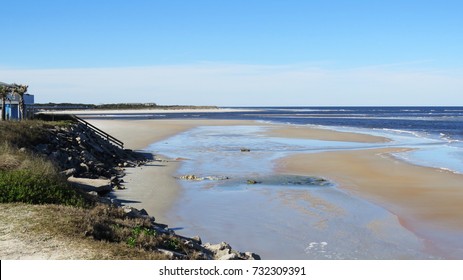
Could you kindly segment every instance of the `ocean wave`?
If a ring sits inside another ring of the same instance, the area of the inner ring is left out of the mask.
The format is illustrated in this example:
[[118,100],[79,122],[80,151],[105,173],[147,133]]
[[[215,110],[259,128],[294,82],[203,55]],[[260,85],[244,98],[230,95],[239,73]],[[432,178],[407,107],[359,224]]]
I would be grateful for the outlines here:
[[345,109],[322,109],[304,108],[295,109],[287,108],[281,108],[275,109],[277,108],[273,108],[269,110],[275,111],[279,111],[298,112],[353,112],[357,110]]

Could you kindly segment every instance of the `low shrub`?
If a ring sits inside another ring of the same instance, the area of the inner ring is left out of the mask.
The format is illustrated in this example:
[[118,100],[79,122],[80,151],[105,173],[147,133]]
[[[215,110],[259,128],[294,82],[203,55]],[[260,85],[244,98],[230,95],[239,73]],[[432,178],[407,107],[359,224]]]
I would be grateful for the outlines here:
[[60,204],[83,207],[88,205],[89,203],[81,193],[70,187],[67,183],[57,176],[45,176],[42,174],[38,174],[28,170],[14,170],[4,171],[0,170],[0,203],[21,202],[35,204]]

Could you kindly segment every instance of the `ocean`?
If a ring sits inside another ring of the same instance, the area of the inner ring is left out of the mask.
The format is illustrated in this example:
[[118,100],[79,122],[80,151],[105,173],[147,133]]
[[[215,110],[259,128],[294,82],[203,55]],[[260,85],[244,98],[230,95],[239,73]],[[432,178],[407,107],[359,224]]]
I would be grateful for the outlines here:
[[323,126],[346,127],[388,130],[399,130],[419,133],[427,136],[445,139],[450,141],[454,140],[463,141],[463,107],[457,107],[223,107],[223,109],[231,109],[236,111],[200,113],[196,112],[188,113],[183,112],[164,114],[157,113],[153,114],[140,114],[136,113],[120,115],[118,117],[141,119],[147,118],[164,119],[186,118],[191,119],[199,118],[212,119],[243,119],[302,125],[306,124]]

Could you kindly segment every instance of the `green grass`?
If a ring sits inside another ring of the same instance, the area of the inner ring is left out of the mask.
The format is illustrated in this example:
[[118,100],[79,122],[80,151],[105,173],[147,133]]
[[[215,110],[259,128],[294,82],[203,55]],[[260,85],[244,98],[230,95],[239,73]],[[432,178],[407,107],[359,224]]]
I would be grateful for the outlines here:
[[57,176],[44,176],[41,174],[28,170],[13,170],[11,171],[0,171],[0,203],[23,202],[33,204],[59,204],[83,207],[89,204],[84,198],[84,196],[73,189],[62,179]]

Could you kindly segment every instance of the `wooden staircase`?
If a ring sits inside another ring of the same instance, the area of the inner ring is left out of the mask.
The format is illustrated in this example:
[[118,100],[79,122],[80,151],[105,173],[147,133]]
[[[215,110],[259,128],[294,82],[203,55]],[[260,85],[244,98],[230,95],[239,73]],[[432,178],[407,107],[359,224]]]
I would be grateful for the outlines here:
[[72,115],[72,118],[76,120],[78,122],[84,125],[89,129],[93,131],[93,132],[109,142],[116,146],[117,146],[122,149],[124,148],[124,143],[116,138],[107,133],[91,124],[78,116]]

